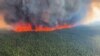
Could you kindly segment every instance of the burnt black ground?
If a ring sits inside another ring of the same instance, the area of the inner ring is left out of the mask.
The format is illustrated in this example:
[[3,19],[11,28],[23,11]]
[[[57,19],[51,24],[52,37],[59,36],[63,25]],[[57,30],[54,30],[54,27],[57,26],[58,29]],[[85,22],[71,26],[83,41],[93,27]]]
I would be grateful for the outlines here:
[[67,29],[51,32],[34,32],[18,33],[14,33],[10,32],[6,33],[0,33],[0,56],[100,56],[100,42],[99,44],[100,40],[100,30],[98,26],[98,28],[94,27],[91,27],[87,26],[89,27],[82,26],[78,26],[80,27],[76,27],[72,29]]

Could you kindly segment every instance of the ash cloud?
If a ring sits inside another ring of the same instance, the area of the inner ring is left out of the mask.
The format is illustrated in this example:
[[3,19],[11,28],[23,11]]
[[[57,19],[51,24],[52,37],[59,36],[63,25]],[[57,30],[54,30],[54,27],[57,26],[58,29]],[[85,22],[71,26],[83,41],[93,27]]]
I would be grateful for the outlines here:
[[4,14],[5,12],[5,20],[8,24],[15,23],[20,22],[18,21],[29,22],[33,24],[31,25],[38,25],[49,26],[53,26],[65,24],[72,24],[76,23],[76,22],[81,20],[84,16],[86,13],[87,8],[88,10],[88,6],[90,2],[89,0],[0,0],[0,12],[1,10]]

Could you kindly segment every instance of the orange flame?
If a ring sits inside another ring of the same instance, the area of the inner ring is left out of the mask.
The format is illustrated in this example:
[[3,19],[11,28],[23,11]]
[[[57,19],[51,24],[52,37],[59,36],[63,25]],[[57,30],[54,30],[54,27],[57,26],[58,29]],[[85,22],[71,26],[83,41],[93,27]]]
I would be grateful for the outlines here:
[[42,32],[47,32],[56,30],[61,29],[68,28],[72,28],[72,26],[70,25],[64,24],[66,25],[61,25],[53,27],[48,27],[39,25],[34,27],[36,28],[34,29],[32,29],[32,27],[30,23],[21,23],[23,24],[19,24],[15,26],[14,31],[17,32],[25,32],[29,31]]

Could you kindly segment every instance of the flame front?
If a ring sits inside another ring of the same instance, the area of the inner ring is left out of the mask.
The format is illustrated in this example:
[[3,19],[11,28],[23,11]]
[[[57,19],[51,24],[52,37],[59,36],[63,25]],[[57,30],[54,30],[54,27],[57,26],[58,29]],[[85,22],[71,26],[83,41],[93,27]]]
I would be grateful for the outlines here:
[[54,27],[50,27],[39,25],[35,26],[34,30],[33,28],[32,30],[32,25],[29,23],[20,23],[20,26],[19,24],[14,27],[16,28],[12,29],[16,32],[25,32],[29,31],[42,32],[47,32],[56,30],[61,29],[68,28],[72,28],[72,25],[66,25],[68,24],[56,26]]

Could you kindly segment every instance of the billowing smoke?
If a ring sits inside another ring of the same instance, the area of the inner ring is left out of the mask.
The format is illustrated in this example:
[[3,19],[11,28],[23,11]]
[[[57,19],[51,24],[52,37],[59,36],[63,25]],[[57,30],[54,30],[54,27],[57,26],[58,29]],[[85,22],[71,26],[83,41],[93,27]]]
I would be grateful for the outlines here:
[[[89,7],[88,7],[90,3],[90,0],[0,0],[0,14],[4,15],[2,16],[3,18],[0,17],[0,19],[2,19],[4,23],[5,24],[3,26],[6,25],[4,26],[8,26],[10,27],[6,27],[4,28],[9,28],[14,30],[15,31],[50,31],[58,29],[69,28],[73,27],[76,23],[80,22],[86,14]],[[2,25],[1,25],[0,24],[1,27],[0,28],[2,28]],[[1,22],[2,21],[0,21],[1,24],[2,24]]]

